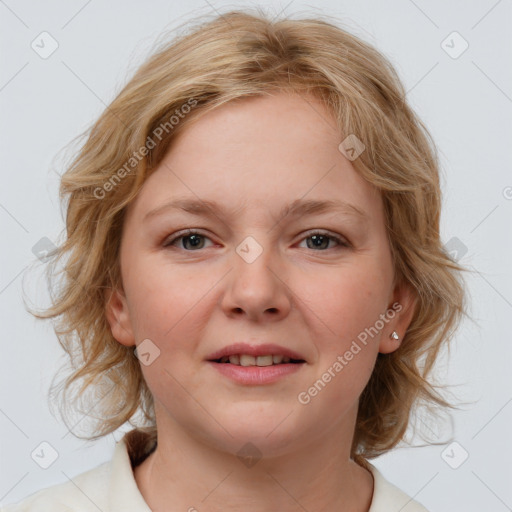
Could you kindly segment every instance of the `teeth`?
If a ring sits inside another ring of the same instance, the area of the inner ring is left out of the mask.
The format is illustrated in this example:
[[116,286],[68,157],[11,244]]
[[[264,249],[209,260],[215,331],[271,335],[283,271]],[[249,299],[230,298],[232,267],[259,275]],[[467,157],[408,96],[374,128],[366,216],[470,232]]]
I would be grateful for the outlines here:
[[[240,356],[238,355],[231,355],[233,356],[229,356],[229,361],[231,364],[240,365]],[[223,362],[222,360],[221,362]]]
[[221,363],[230,363],[236,365],[240,365],[245,367],[250,366],[258,366],[262,367],[274,365],[284,363],[282,364],[290,363],[291,358],[281,355],[273,355],[255,356],[243,354],[242,355],[236,354],[237,355],[223,356],[220,360]]
[[243,366],[247,367],[248,366],[255,366],[256,364],[256,359],[254,356],[248,355],[240,355],[240,365]]
[[256,365],[259,366],[269,366],[273,364],[273,360],[272,355],[267,355],[265,356],[258,356],[256,359]]

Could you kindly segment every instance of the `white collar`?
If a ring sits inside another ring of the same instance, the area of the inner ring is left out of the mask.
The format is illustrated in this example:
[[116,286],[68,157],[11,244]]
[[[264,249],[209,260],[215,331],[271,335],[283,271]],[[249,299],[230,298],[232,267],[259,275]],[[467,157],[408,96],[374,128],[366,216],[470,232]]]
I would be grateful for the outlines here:
[[[108,488],[108,510],[128,512],[152,512],[139,490],[134,475],[127,445],[124,437],[116,443],[114,454],[111,463],[111,470]],[[425,508],[411,498],[405,493],[388,481],[374,465],[368,464],[374,480],[374,490],[371,505],[368,512],[389,512],[397,510],[404,512],[427,512]]]

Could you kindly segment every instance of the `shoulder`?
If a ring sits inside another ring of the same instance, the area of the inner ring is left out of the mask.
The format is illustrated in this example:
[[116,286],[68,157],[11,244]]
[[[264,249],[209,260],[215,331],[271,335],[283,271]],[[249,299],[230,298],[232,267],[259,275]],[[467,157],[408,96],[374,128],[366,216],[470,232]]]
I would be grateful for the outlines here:
[[31,494],[19,502],[7,505],[1,508],[1,512],[98,512],[98,509],[106,510],[105,502],[106,502],[108,478],[110,471],[110,463],[106,462],[97,467],[72,478],[68,481],[45,488]]
[[133,473],[133,467],[137,464],[154,449],[156,436],[152,430],[135,430],[126,433],[122,440],[117,443],[111,460],[76,476],[63,483],[42,489],[32,494],[18,502],[0,507],[0,512],[96,512],[100,511],[107,512],[131,511],[136,512],[151,512],[139,491]]
[[374,492],[372,501],[369,512],[429,512],[425,507],[387,480],[376,467],[368,463],[369,468],[372,473],[374,480]]

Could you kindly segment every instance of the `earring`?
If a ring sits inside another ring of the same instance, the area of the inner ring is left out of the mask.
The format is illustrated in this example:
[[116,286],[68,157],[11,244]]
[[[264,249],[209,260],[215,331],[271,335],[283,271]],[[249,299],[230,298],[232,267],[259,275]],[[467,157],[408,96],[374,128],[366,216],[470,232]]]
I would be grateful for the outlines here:
[[394,331],[390,334],[390,338],[395,339],[393,340],[398,340],[400,339],[399,336],[396,331]]

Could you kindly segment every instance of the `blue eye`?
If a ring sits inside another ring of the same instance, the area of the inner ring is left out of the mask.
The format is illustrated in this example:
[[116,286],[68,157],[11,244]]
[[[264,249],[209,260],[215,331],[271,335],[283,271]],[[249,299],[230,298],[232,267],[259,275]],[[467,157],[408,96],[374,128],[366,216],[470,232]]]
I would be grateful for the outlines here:
[[[211,240],[207,237],[199,232],[191,229],[189,229],[184,232],[179,233],[164,242],[163,247],[169,247],[174,246],[178,241],[182,241],[182,246],[177,248],[190,252],[205,248],[205,240]],[[343,247],[350,248],[350,244],[344,239],[338,236],[322,231],[316,231],[311,233],[306,237],[301,240],[311,240],[311,243],[307,243],[307,248],[322,251],[334,248],[329,246],[332,241],[336,243],[338,248]]]
[[[204,248],[204,240],[209,239],[200,233],[196,231],[192,230],[187,230],[185,234],[178,235],[168,240],[164,243],[164,247],[168,247],[174,245],[176,241],[181,240],[190,242],[189,248],[190,247],[194,248],[192,250],[196,249],[200,249]],[[179,247],[188,251],[187,247]]]
[[330,241],[335,241],[338,246],[349,247],[349,244],[343,239],[337,236],[324,232],[318,231],[311,233],[302,240],[310,240],[313,242],[311,244],[307,244],[308,248],[313,249],[313,248],[317,249],[319,248],[322,250],[328,249],[330,247],[325,247],[325,243],[326,241],[328,246]]

